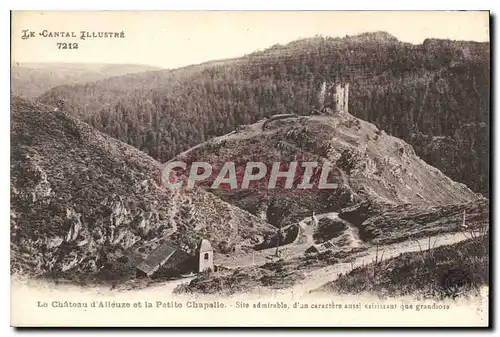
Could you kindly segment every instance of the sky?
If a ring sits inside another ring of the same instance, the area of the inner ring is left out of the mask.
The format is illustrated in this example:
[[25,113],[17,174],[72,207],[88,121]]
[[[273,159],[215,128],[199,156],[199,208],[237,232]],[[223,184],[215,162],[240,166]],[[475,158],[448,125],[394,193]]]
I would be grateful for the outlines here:
[[[442,38],[458,40],[489,41],[489,12],[442,11],[438,12],[380,12],[276,11],[223,12],[219,11],[204,12],[174,11],[124,12],[111,11],[103,12],[23,12],[15,11],[12,15],[11,30],[12,62],[124,63],[149,65],[169,69],[213,60],[237,57],[278,44],[284,44],[297,39],[318,35],[338,37],[374,31],[386,31],[403,42],[420,43],[426,38]],[[90,38],[80,40],[81,32],[123,32],[123,38]],[[55,38],[39,36],[45,30],[49,32],[74,32],[76,37]],[[78,49],[59,49],[57,44],[63,42],[78,43]],[[33,31],[36,36],[22,40],[23,30]]]

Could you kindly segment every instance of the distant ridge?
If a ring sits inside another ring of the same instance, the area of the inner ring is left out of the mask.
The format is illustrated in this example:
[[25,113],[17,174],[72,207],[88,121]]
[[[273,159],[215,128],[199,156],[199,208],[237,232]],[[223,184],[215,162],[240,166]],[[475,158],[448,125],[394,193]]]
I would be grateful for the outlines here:
[[37,97],[55,86],[67,84],[80,84],[99,80],[110,77],[117,76],[146,71],[160,70],[160,68],[143,65],[127,64],[84,63],[20,63],[14,62],[11,66],[11,91],[15,94],[29,99]]

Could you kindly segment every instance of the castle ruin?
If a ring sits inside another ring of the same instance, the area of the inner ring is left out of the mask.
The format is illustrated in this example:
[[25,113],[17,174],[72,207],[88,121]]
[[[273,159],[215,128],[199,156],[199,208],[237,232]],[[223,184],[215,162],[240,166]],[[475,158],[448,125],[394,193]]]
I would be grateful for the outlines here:
[[342,84],[338,83],[331,83],[323,82],[320,93],[320,100],[321,112],[329,114],[343,112],[348,112],[348,106],[349,84],[347,83]]

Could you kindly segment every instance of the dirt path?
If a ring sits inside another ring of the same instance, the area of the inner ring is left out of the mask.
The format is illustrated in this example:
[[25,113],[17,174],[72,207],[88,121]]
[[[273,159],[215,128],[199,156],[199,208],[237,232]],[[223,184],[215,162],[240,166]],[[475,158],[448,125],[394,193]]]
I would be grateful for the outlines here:
[[[233,256],[220,256],[215,260],[216,264],[229,268],[245,267],[261,265],[271,261],[275,257],[276,249],[275,247],[249,253]],[[280,258],[287,259],[295,257],[304,253],[306,249],[310,247],[314,243],[313,236],[315,227],[313,224],[311,217],[307,217],[298,222],[301,229],[298,235],[304,236],[304,240],[297,240],[293,243],[283,246],[279,246]],[[317,215],[318,220],[327,217],[337,217],[337,213],[331,212],[333,213],[325,213]]]
[[[305,281],[294,286],[291,290],[295,296],[302,296],[307,294],[312,290],[317,289],[328,282],[334,281],[341,274],[349,273],[353,267],[372,263],[376,259],[377,253],[377,247],[371,247],[364,253],[368,254],[359,257],[352,263],[340,263],[322,268],[306,272],[306,277]],[[421,249],[426,250],[428,246],[429,238],[424,238],[414,241],[406,241],[385,246],[379,247],[378,254],[379,260],[382,255],[384,260],[397,256],[402,253],[411,252],[417,252]],[[430,237],[431,247],[436,247],[453,244],[468,239],[461,233],[447,233]]]
[[207,141],[200,143],[195,146],[188,149],[178,154],[171,159],[164,163],[165,164],[187,157],[190,153],[196,150],[204,147],[210,144],[219,144],[227,140],[242,140],[251,138],[261,133],[262,126],[265,121],[260,121],[249,125],[245,125],[245,129],[240,131],[231,131],[231,132],[221,136],[215,137]]

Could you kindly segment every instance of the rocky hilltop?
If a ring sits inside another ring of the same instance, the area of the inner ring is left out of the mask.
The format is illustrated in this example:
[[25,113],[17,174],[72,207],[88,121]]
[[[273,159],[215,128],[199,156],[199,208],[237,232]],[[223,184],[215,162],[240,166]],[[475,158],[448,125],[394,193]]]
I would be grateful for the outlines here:
[[253,190],[210,190],[216,194],[236,205],[264,218],[275,225],[286,225],[309,214],[314,209],[317,213],[337,212],[344,208],[366,202],[387,207],[409,204],[425,207],[469,202],[483,198],[464,185],[453,181],[437,169],[427,164],[416,155],[411,145],[400,139],[388,135],[374,125],[357,118],[347,113],[339,113],[332,116],[321,115],[309,116],[282,115],[239,128],[236,132],[210,140],[181,154],[175,158],[189,162],[196,161],[206,161],[215,165],[233,160],[240,171],[248,161],[276,162],[307,161],[330,162],[334,164],[334,173],[338,188],[334,190],[323,190],[313,189],[299,192],[295,189],[283,189],[269,190],[257,187]]
[[176,192],[162,189],[158,186],[159,174],[159,164],[149,156],[132,147],[99,132],[84,123],[72,118],[60,111],[53,111],[42,105],[36,105],[17,97],[11,98],[11,268],[14,273],[32,276],[74,277],[87,275],[102,279],[113,279],[121,276],[116,266],[130,264],[134,257],[132,252],[154,241],[170,240],[188,250],[193,248],[201,237],[209,239],[216,250],[220,244],[236,246],[258,242],[273,229],[266,222],[221,200],[214,195],[198,189]]

